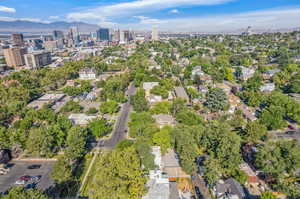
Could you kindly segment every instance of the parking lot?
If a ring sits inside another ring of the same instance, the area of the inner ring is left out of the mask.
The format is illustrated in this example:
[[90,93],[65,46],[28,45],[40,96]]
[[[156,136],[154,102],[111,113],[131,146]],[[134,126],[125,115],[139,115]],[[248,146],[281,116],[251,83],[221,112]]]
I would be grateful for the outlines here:
[[[25,175],[36,176],[41,175],[42,177],[40,181],[37,186],[39,189],[44,190],[50,187],[53,183],[49,176],[52,169],[52,167],[54,163],[53,161],[42,162],[38,161],[30,161],[32,162],[24,161],[14,161],[12,162],[8,163],[12,165],[9,172],[5,175],[0,175],[0,193],[4,192],[13,186],[18,186],[14,184],[20,177]],[[41,167],[37,169],[28,169],[27,167],[34,164],[38,164],[42,166]]]

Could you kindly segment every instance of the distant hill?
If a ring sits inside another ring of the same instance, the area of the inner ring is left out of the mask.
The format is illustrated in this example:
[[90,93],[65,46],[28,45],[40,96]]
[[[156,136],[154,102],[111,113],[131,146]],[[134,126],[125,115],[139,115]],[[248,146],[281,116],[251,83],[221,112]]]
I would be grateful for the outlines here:
[[14,32],[33,33],[46,33],[51,32],[54,30],[59,30],[66,31],[72,26],[77,26],[80,32],[86,33],[95,31],[99,26],[92,24],[85,23],[81,22],[62,22],[64,21],[49,23],[34,22],[28,21],[18,20],[16,21],[0,21],[0,32],[10,33]]

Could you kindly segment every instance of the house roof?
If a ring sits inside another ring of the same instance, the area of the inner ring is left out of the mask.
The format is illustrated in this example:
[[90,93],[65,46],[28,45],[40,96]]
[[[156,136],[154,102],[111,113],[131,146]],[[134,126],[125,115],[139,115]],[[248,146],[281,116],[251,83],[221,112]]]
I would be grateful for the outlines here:
[[174,90],[175,88],[175,93],[177,97],[182,98],[188,100],[189,100],[189,98],[184,88],[182,87],[175,87]]

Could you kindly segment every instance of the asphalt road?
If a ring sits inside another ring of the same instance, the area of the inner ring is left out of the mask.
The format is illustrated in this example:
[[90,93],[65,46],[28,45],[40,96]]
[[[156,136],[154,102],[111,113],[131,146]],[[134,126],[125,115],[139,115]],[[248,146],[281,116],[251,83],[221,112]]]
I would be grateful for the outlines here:
[[129,100],[124,104],[123,105],[121,109],[121,113],[118,118],[116,122],[116,125],[114,129],[111,137],[107,140],[100,140],[98,143],[98,147],[109,149],[113,149],[117,144],[120,141],[124,139],[126,139],[127,121],[128,123],[129,114],[131,110],[130,97],[134,95],[136,89],[134,85],[132,83],[128,88],[127,92],[125,93],[129,96]]
[[[50,173],[52,169],[54,162],[41,162],[33,161],[35,162],[23,161],[13,161],[9,163],[14,165],[10,168],[10,172],[5,175],[0,175],[0,193],[4,192],[13,186],[16,186],[15,183],[19,177],[26,175],[34,176],[41,175],[42,177],[37,187],[42,190],[45,190],[54,184],[52,183],[54,183],[49,176]],[[33,164],[38,164],[42,165],[41,168],[37,169],[29,169],[26,167]]]
[[211,199],[211,196],[210,196],[208,188],[207,189],[206,184],[203,178],[197,174],[195,172],[192,176],[192,182],[194,186],[199,188],[200,192],[201,192],[202,198],[207,199]]

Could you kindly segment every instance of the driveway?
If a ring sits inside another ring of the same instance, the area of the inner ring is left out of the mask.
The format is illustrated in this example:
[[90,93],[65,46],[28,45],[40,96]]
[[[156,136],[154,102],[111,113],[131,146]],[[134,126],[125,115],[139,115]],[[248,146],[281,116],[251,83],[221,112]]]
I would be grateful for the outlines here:
[[[42,177],[37,187],[42,190],[44,190],[50,187],[54,182],[50,179],[49,175],[55,162],[51,161],[45,162],[35,161],[28,162],[30,161],[13,161],[9,163],[13,165],[10,169],[9,173],[5,175],[0,175],[0,193],[4,192],[14,185],[18,178],[24,175],[28,175],[33,176],[41,175]],[[38,164],[43,165],[38,169],[29,169],[26,167],[33,164]]]

